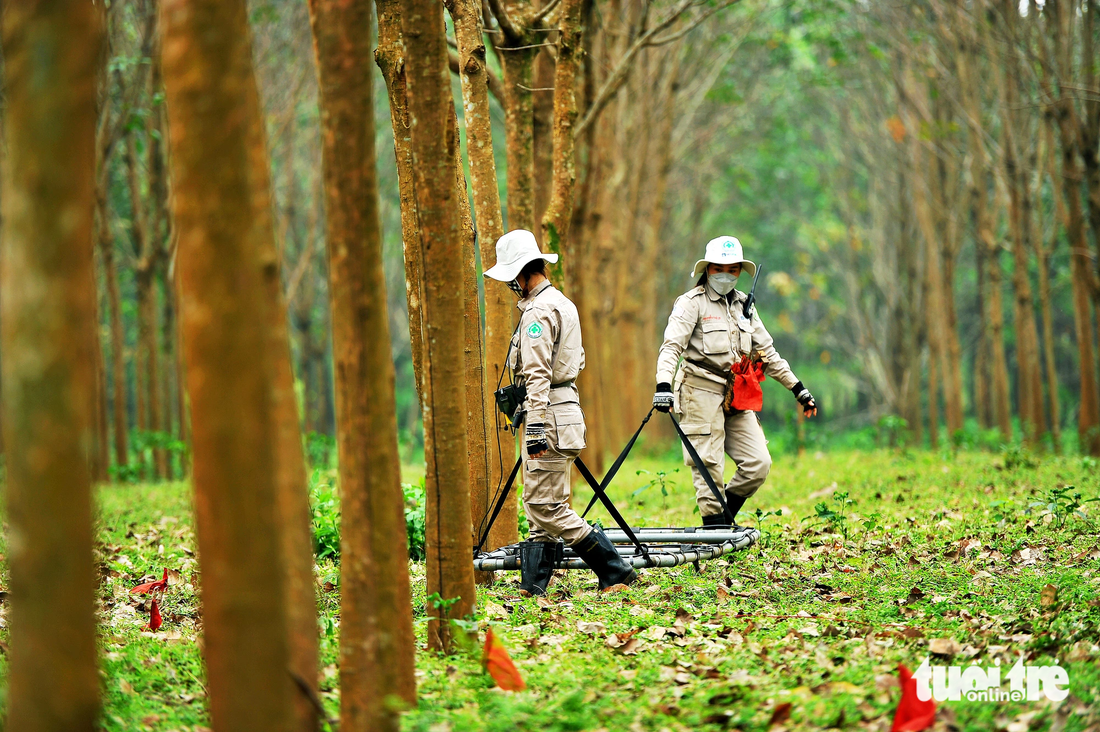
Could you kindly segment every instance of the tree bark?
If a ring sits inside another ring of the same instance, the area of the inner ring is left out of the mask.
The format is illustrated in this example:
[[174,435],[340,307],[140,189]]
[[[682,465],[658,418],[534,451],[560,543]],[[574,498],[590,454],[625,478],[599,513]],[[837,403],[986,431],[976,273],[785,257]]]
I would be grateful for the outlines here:
[[541,221],[543,243],[549,250],[561,253],[562,289],[569,286],[569,270],[577,265],[571,260],[576,248],[570,243],[569,228],[573,209],[576,177],[573,130],[578,114],[575,89],[582,52],[582,13],[585,0],[562,0],[557,41],[558,55],[554,78],[553,115],[553,175],[550,201]]
[[121,316],[121,297],[119,288],[113,238],[110,231],[105,199],[99,206],[99,246],[107,290],[112,376],[112,416],[115,463],[117,467],[128,465],[128,444],[126,382],[124,355],[124,335]]
[[[475,248],[476,240],[460,149],[456,143],[453,153],[453,177],[455,181],[455,197],[459,214],[462,251],[461,271],[465,322],[464,343],[464,368],[466,392],[467,442],[471,514],[471,547],[476,543],[474,536],[483,516],[487,513],[490,496],[488,461],[489,426],[486,410],[487,391],[485,381],[484,343],[482,339],[478,281],[480,275],[476,270]],[[454,139],[459,140],[457,115],[452,111],[451,117]],[[491,573],[477,573],[478,583],[489,584],[492,579]]]
[[1062,156],[1062,180],[1060,185],[1065,203],[1065,225],[1070,248],[1071,278],[1080,383],[1080,400],[1078,422],[1078,432],[1081,451],[1091,455],[1100,455],[1100,395],[1097,384],[1092,317],[1093,273],[1091,267],[1081,197],[1083,174],[1079,160],[1079,138],[1073,99],[1062,86],[1071,73],[1072,49],[1071,42],[1075,8],[1066,6],[1065,0],[1050,0],[1049,5],[1051,39],[1043,47],[1046,71],[1058,82],[1059,88],[1055,91],[1048,77],[1043,80],[1044,91],[1053,98],[1052,113],[1058,130]]
[[186,369],[193,416],[193,478],[202,579],[205,655],[212,722],[215,730],[291,730],[295,693],[288,667],[286,576],[279,485],[279,431],[268,280],[278,271],[264,253],[274,246],[268,170],[259,97],[252,69],[251,42],[245,2],[221,0],[165,0],[162,6],[164,76],[170,120],[175,217],[179,230],[179,258]]
[[1038,349],[1038,337],[1034,317],[1028,269],[1028,257],[1030,230],[1030,197],[1029,182],[1022,149],[1022,140],[1027,138],[1026,121],[1019,119],[1020,89],[1019,63],[1013,43],[1015,36],[1015,19],[1019,10],[1007,0],[1002,5],[1002,17],[1005,24],[1006,42],[998,76],[1002,102],[1002,158],[1009,195],[1009,227],[1012,238],[1014,263],[1013,282],[1017,372],[1017,407],[1025,443],[1037,446],[1043,430],[1042,383]]
[[89,2],[17,3],[4,8],[2,23],[5,87],[4,226],[0,257],[0,310],[3,380],[2,418],[7,465],[6,489],[11,541],[8,546],[11,600],[6,729],[15,731],[95,730],[98,707],[91,481],[88,450],[93,429],[94,367],[91,339],[97,337],[93,245],[95,166],[96,81],[102,31],[101,12]]
[[424,345],[423,286],[422,282],[423,256],[421,249],[416,205],[408,107],[405,51],[401,25],[402,7],[401,0],[375,0],[378,23],[378,46],[374,56],[387,85],[399,188],[406,295],[411,353],[418,399],[424,405]]
[[[495,242],[504,234],[493,146],[487,80],[486,51],[483,40],[480,9],[473,0],[454,0],[448,6],[453,19],[460,58],[460,70],[471,187],[483,268],[487,269],[496,263]],[[485,326],[484,347],[487,379],[494,379],[504,372],[512,324],[512,304],[505,288],[490,283],[484,290],[485,308]],[[492,415],[493,424],[488,435],[488,486],[492,489],[499,486],[514,457],[514,438],[497,411],[491,389],[485,389],[485,417]],[[510,494],[492,529],[486,547],[491,549],[518,541],[517,503],[514,492]],[[475,529],[485,518],[486,506],[474,505],[471,510]]]
[[341,502],[341,637],[340,642],[341,728],[350,731],[399,729],[397,714],[384,700],[393,695],[410,705],[416,703],[415,650],[395,411],[394,375],[387,315],[376,165],[371,58],[371,7],[369,1],[311,0],[310,11],[320,81],[326,229],[329,268]]
[[1042,207],[1037,207],[1032,238],[1038,260],[1040,307],[1043,331],[1044,364],[1046,372],[1051,436],[1055,452],[1061,452],[1061,415],[1057,368],[1055,356],[1055,334],[1053,322],[1052,293],[1050,277],[1050,265],[1060,232],[1060,222],[1065,220],[1064,207],[1060,183],[1055,166],[1053,133],[1048,115],[1044,114],[1040,144],[1040,166],[1038,170],[1037,192],[1041,192],[1044,173],[1052,180],[1052,191],[1057,211],[1049,245],[1043,241],[1041,215]]
[[467,442],[466,396],[463,352],[465,328],[462,288],[451,283],[454,266],[462,261],[462,234],[452,169],[457,141],[451,119],[453,115],[442,5],[432,0],[406,0],[402,6],[402,31],[405,39],[409,125],[421,246],[424,260],[425,332],[423,415],[425,432],[427,547],[428,638],[429,648],[447,651],[454,649],[454,628],[449,619],[463,618],[473,612],[475,600],[470,552],[471,524]]

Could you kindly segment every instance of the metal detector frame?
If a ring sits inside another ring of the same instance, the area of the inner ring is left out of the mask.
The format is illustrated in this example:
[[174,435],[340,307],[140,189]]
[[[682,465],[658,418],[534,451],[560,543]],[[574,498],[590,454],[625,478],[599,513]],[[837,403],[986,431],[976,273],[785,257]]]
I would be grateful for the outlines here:
[[[638,553],[633,543],[621,529],[607,529],[606,534],[618,550],[624,561],[636,568],[651,567],[672,567],[704,561],[749,548],[759,540],[760,534],[757,529],[744,527],[711,529],[695,527],[679,528],[660,528],[632,529],[637,539],[647,546],[646,554]],[[514,544],[488,552],[483,552],[474,557],[474,568],[479,571],[507,571],[520,569],[520,544]],[[555,564],[555,569],[582,570],[589,568],[582,559],[566,546],[563,559]]]

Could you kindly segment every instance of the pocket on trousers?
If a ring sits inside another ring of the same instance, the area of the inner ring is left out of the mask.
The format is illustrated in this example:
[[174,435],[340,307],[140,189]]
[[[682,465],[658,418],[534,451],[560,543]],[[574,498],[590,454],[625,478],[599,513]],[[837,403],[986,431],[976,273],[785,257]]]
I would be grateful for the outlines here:
[[584,421],[583,412],[577,403],[566,403],[552,407],[556,431],[556,448],[561,451],[578,451],[586,448],[586,428]]
[[563,459],[542,460],[528,459],[525,464],[525,478],[523,502],[539,505],[560,503],[567,502],[569,497],[568,470],[571,461]]
[[[717,465],[722,443],[722,435],[713,433],[712,423],[702,423],[682,422],[679,426],[706,465]],[[684,461],[686,465],[694,466],[694,462],[684,447]]]

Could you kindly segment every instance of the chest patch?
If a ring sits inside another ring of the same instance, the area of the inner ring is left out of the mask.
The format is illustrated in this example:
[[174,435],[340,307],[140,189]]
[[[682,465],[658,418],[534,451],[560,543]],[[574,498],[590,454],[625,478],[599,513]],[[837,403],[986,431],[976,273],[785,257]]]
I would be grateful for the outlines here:
[[541,325],[537,323],[532,323],[525,331],[529,338],[533,339],[537,339],[542,336],[544,331]]
[[721,316],[713,315],[708,315],[703,317],[702,322],[708,322],[722,320]]

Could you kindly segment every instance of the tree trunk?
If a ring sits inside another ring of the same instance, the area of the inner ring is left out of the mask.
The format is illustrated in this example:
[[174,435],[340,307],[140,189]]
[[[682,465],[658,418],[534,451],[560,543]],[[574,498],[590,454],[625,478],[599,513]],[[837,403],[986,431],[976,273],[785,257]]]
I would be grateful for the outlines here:
[[99,679],[96,668],[96,578],[93,566],[92,500],[88,450],[93,428],[94,364],[91,346],[97,332],[93,247],[96,76],[101,47],[101,11],[89,2],[8,4],[2,18],[5,88],[4,228],[0,256],[0,347],[3,353],[3,429],[7,451],[7,514],[12,540],[8,545],[11,600],[6,729],[92,731],[97,725]]
[[1038,258],[1040,307],[1043,331],[1044,364],[1046,372],[1051,436],[1055,452],[1061,453],[1061,416],[1057,368],[1055,353],[1055,334],[1053,322],[1052,293],[1050,277],[1050,265],[1060,232],[1060,222],[1065,220],[1064,207],[1060,183],[1055,166],[1053,147],[1054,141],[1049,117],[1044,114],[1040,145],[1041,164],[1037,168],[1038,175],[1036,198],[1040,200],[1044,171],[1051,179],[1054,199],[1057,211],[1049,245],[1043,241],[1042,206],[1037,207],[1033,225],[1032,243]]
[[582,28],[581,23],[584,0],[563,0],[560,10],[558,37],[558,55],[554,80],[553,111],[553,175],[550,201],[541,221],[543,243],[548,249],[562,254],[562,280],[558,285],[564,289],[569,285],[569,273],[577,264],[572,260],[576,249],[571,243],[569,229],[573,210],[576,175],[574,151],[574,127],[578,113],[575,89],[583,49],[581,44]]
[[1083,213],[1079,194],[1082,181],[1074,135],[1066,105],[1072,102],[1067,97],[1057,103],[1054,114],[1060,135],[1062,150],[1062,163],[1061,180],[1054,175],[1056,195],[1061,195],[1065,204],[1064,221],[1070,248],[1071,280],[1080,385],[1078,434],[1081,451],[1091,455],[1100,455],[1100,399],[1097,388],[1090,296],[1090,267]]
[[[460,75],[463,97],[471,187],[483,268],[487,269],[496,263],[495,243],[504,232],[493,148],[487,80],[486,51],[483,41],[480,7],[473,0],[455,0],[448,6],[453,19],[460,57]],[[505,288],[491,284],[484,289],[486,379],[494,380],[504,372],[511,331],[512,306]],[[492,389],[485,389],[485,417],[492,415],[493,425],[488,436],[488,484],[491,489],[499,486],[514,457],[514,438],[496,409]],[[514,543],[518,539],[517,504],[514,492],[510,494],[486,544],[490,549]],[[484,508],[475,506],[471,512],[475,527],[485,519]]]
[[453,115],[442,5],[430,0],[406,0],[402,7],[402,29],[405,40],[409,126],[423,262],[425,333],[423,412],[425,434],[427,549],[428,638],[429,648],[447,651],[454,649],[454,628],[449,619],[461,619],[474,612],[474,595],[471,543],[470,494],[467,469],[467,427],[463,353],[465,326],[462,289],[451,282],[455,264],[462,261],[461,220],[455,198],[453,163],[457,141],[451,120]]
[[[507,194],[507,230],[525,229],[534,232],[535,226],[533,193],[534,183],[533,99],[531,92],[526,89],[533,88],[533,68],[536,49],[523,48],[516,50],[507,46],[499,46],[499,51],[504,74],[505,97],[504,102],[506,138]],[[524,40],[515,46],[529,45]]]
[[401,0],[375,0],[378,23],[378,47],[374,55],[387,86],[399,187],[406,294],[411,351],[416,389],[421,406],[426,403],[423,389],[424,369],[423,362],[424,346],[423,286],[422,282],[423,256],[421,249],[416,204],[407,94],[406,63],[401,21],[403,8]]
[[247,12],[244,2],[221,0],[165,0],[162,6],[164,75],[170,121],[175,217],[180,233],[179,254],[187,380],[193,415],[193,478],[201,566],[205,656],[212,723],[215,730],[291,730],[296,691],[287,670],[291,660],[287,642],[287,606],[279,488],[279,438],[269,299],[265,286],[273,264],[263,256],[274,244],[266,154],[259,97],[253,73]]
[[[1053,89],[1048,79],[1043,79],[1044,92],[1053,97],[1052,113],[1058,129],[1062,155],[1062,181],[1056,182],[1055,189],[1060,188],[1066,204],[1064,222],[1070,249],[1071,275],[1075,328],[1079,359],[1080,395],[1078,430],[1081,451],[1091,455],[1100,455],[1100,393],[1098,395],[1091,307],[1094,275],[1088,253],[1088,244],[1081,198],[1083,175],[1078,158],[1079,130],[1077,125],[1073,98],[1065,88]],[[1064,0],[1049,0],[1049,11],[1052,18],[1050,43],[1043,46],[1046,67],[1053,67],[1053,75],[1060,85],[1072,76],[1072,44],[1066,40],[1072,37],[1075,5],[1068,7]],[[1053,55],[1046,52],[1053,45]]]
[[[553,131],[555,118],[556,62],[549,48],[544,47],[537,50],[534,60],[532,86],[532,144],[533,158],[532,201],[532,222],[541,222],[549,204],[552,192],[554,145]],[[553,34],[543,33],[539,40],[543,42],[553,42]],[[540,230],[534,231],[543,246],[547,246],[547,240]]]
[[103,200],[99,208],[99,245],[107,291],[113,386],[112,401],[112,414],[115,462],[117,468],[128,465],[128,441],[127,418],[126,381],[124,354],[124,335],[121,316],[121,301],[113,240],[110,230],[107,209]]
[[376,167],[371,58],[371,9],[369,1],[311,0],[310,11],[320,81],[327,246],[328,250],[341,500],[341,626],[340,649],[341,728],[348,731],[398,729],[398,717],[385,700],[393,695],[411,705],[416,703],[415,650],[394,399],[394,369],[390,353]]
[[[461,266],[464,312],[466,325],[464,337],[464,363],[466,399],[468,466],[471,506],[471,546],[477,541],[473,539],[483,516],[489,511],[490,491],[488,467],[488,444],[490,427],[487,419],[486,406],[487,391],[485,381],[484,343],[482,339],[478,281],[480,277],[476,269],[475,250],[476,236],[470,212],[470,206],[460,150],[457,144],[453,152],[453,175],[455,182],[455,194],[461,223],[460,234],[462,241],[462,262]],[[491,573],[477,573],[478,583],[489,584],[492,579]],[[457,115],[452,112],[451,119],[455,140],[459,139]]]
[[1038,348],[1038,339],[1033,313],[1032,297],[1028,269],[1028,240],[1030,236],[1030,196],[1028,176],[1024,164],[1021,141],[1027,137],[1027,125],[1020,118],[1020,80],[1016,50],[1011,44],[1015,37],[1014,17],[1018,16],[1018,9],[1007,0],[1002,5],[1002,16],[1008,41],[1004,47],[1004,58],[1000,59],[998,76],[1002,102],[1002,158],[1009,195],[1009,228],[1012,235],[1014,264],[1013,279],[1017,372],[1017,397],[1018,413],[1025,442],[1033,447],[1038,445],[1043,430],[1042,385]]

